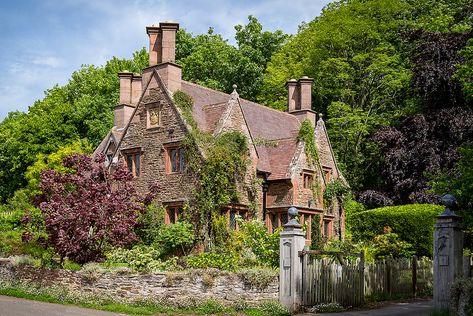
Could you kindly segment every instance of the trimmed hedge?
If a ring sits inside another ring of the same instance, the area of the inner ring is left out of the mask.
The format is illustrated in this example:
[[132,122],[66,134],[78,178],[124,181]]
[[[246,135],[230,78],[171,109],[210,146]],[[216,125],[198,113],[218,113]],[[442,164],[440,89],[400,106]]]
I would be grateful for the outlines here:
[[442,206],[427,204],[409,204],[411,205],[392,206],[380,208],[349,214],[347,214],[347,224],[350,228],[352,235],[354,241],[365,241],[372,240],[374,236],[384,234],[384,227],[390,227],[394,233],[398,234],[401,240],[405,241],[413,245],[417,255],[422,256],[432,256],[433,246],[433,237],[434,225],[437,221],[437,217],[443,210]]

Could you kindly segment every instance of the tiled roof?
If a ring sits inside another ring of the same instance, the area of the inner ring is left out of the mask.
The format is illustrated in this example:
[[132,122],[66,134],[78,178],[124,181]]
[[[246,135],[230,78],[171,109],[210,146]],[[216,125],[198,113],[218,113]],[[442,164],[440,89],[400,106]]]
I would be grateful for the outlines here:
[[[290,177],[289,172],[289,166],[296,150],[297,140],[297,135],[300,127],[300,123],[296,117],[290,114],[266,107],[248,100],[240,99],[241,108],[251,135],[256,144],[256,148],[259,158],[257,166],[258,170],[267,172],[271,172],[269,179],[285,179]],[[193,111],[193,116],[200,129],[209,132],[213,132],[217,123],[224,112],[230,95],[197,85],[186,81],[182,81],[182,90],[193,98],[194,102]]]

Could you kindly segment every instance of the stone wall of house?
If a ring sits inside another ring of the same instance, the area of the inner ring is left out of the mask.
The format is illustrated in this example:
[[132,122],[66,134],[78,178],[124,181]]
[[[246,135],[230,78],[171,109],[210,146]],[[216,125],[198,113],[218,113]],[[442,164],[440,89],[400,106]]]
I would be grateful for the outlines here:
[[[165,168],[166,150],[166,146],[178,145],[184,138],[186,134],[186,128],[182,121],[179,117],[176,109],[169,100],[166,94],[159,87],[153,89],[146,95],[138,106],[135,114],[120,145],[120,150],[122,154],[121,161],[125,163],[123,154],[137,149],[141,149],[141,176],[135,178],[134,181],[139,192],[146,193],[150,184],[156,182],[159,186],[159,192],[157,198],[158,202],[182,202],[192,199],[195,180],[194,176],[189,172],[175,173],[167,174]],[[160,113],[159,123],[154,126],[150,124],[149,109],[158,108]]]
[[4,282],[23,282],[43,287],[54,286],[64,288],[72,291],[95,295],[101,297],[108,297],[120,301],[132,301],[144,299],[154,299],[179,304],[192,300],[197,302],[208,299],[215,299],[227,305],[243,300],[250,304],[256,304],[260,302],[278,299],[278,276],[274,278],[267,286],[261,288],[245,283],[239,274],[214,270],[194,270],[186,272],[175,272],[144,274],[137,274],[122,270],[104,273],[75,271],[41,268],[24,265],[14,267],[8,259],[1,259],[0,264],[0,280]]
[[285,207],[293,205],[293,189],[292,185],[290,181],[281,181],[275,182],[275,181],[270,183],[267,194],[267,203],[268,207]]

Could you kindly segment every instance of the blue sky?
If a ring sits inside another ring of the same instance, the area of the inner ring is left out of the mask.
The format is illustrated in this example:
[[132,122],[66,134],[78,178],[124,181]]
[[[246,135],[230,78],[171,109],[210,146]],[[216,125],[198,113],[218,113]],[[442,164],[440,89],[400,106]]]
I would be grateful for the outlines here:
[[131,58],[133,52],[148,44],[145,26],[165,20],[178,21],[183,28],[195,35],[203,33],[210,27],[233,42],[235,24],[246,24],[248,15],[255,15],[266,30],[282,29],[286,33],[294,34],[302,21],[310,22],[330,0],[269,0],[257,1],[197,0],[193,1],[171,0],[166,1],[158,0],[27,0],[5,1],[1,0],[0,5],[0,121],[4,119],[8,112],[17,110],[24,111],[37,100],[43,98],[45,90],[57,84],[62,85],[66,83],[71,73],[83,64],[100,65],[112,57]]

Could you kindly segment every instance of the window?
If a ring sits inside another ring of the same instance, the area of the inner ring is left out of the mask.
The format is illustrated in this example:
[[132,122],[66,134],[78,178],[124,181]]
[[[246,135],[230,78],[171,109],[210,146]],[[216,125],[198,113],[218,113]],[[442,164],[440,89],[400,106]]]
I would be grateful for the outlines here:
[[332,169],[327,167],[323,167],[324,175],[326,183],[330,182],[332,173]]
[[124,153],[125,159],[126,165],[129,172],[135,177],[137,177],[141,175],[141,153],[138,151],[134,152]]
[[303,176],[303,188],[306,189],[312,189],[313,185],[313,175],[311,174],[304,173]]
[[168,205],[167,207],[166,205],[166,210],[165,223],[168,224],[173,224],[177,223],[181,215],[183,210],[181,205]]
[[245,210],[239,210],[229,209],[231,210],[227,211],[228,221],[229,228],[233,230],[237,230],[238,229],[238,225],[237,216],[238,216],[245,220],[247,219],[247,211]]
[[323,231],[324,237],[329,238],[332,236],[332,222],[330,221],[324,221],[323,224]]
[[168,147],[166,150],[166,169],[167,173],[181,173],[185,171],[186,161],[185,153],[185,149],[180,147],[175,146],[173,147]]
[[270,225],[270,230],[273,234],[280,226],[282,226],[288,222],[288,216],[287,212],[282,212],[284,213],[273,213],[269,214],[270,223],[269,221],[268,225]]

